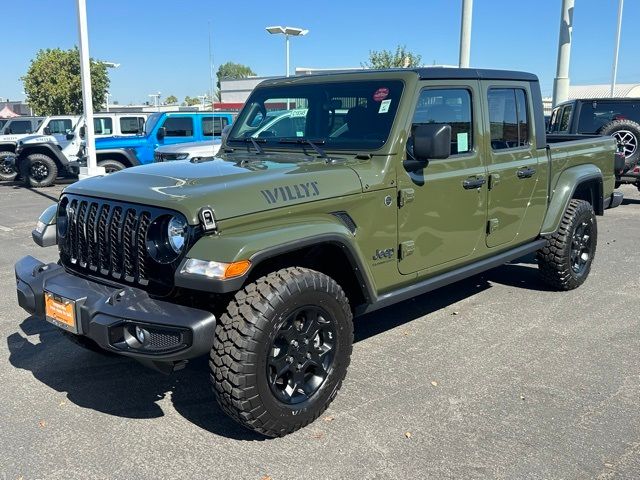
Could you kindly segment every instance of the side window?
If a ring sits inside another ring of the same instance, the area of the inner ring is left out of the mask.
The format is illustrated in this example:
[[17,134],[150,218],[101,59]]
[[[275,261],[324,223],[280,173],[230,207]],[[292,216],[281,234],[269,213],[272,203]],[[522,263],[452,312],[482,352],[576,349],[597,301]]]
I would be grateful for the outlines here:
[[228,119],[225,117],[202,117],[202,128],[204,136],[221,136],[223,128],[228,124]]
[[471,95],[468,89],[459,88],[457,89],[426,89],[421,92],[413,119],[413,124],[425,124],[429,123],[442,124],[447,124],[451,126],[452,134],[451,155],[470,152],[473,147],[473,135],[471,101]]
[[52,134],[65,134],[73,128],[71,119],[54,119],[49,122],[48,126]]
[[523,147],[529,145],[529,125],[526,95],[523,89],[498,88],[488,90],[488,103],[492,149],[497,150]]
[[558,131],[559,125],[560,113],[561,109],[559,108],[555,108],[552,112],[549,124],[548,131],[549,132],[554,132]]
[[31,133],[32,129],[31,121],[26,120],[26,121],[12,121],[9,127],[12,134],[22,134]]
[[120,117],[120,130],[122,134],[133,134],[142,133],[144,126],[144,117]]
[[571,105],[566,105],[562,112],[562,114],[560,120],[559,130],[560,132],[564,132],[568,131],[569,127],[570,117],[571,117],[572,107]]
[[111,118],[105,117],[107,118],[94,118],[94,133],[97,135],[113,135],[113,124]]
[[166,129],[166,137],[189,137],[193,136],[193,119],[190,117],[170,117],[165,120],[163,125]]

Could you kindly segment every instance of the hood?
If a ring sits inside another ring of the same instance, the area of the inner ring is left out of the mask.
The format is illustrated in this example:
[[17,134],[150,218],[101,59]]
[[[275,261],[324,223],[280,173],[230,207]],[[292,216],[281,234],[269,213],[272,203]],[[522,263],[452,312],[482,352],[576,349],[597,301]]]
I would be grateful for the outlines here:
[[31,135],[21,138],[20,141],[23,144],[50,143],[58,144],[58,140],[54,136],[50,135],[39,135]]
[[96,150],[102,150],[120,148],[133,148],[147,144],[147,136],[137,135],[134,136],[115,136],[103,138],[96,138],[95,145]]
[[86,179],[75,183],[66,188],[65,192],[168,208],[182,212],[192,224],[198,223],[198,213],[203,206],[213,207],[217,219],[222,220],[242,215],[363,192],[359,177],[346,160],[328,163],[324,160],[297,154],[262,155],[233,153],[207,161],[194,163],[189,160],[150,164],[126,169],[106,176]]

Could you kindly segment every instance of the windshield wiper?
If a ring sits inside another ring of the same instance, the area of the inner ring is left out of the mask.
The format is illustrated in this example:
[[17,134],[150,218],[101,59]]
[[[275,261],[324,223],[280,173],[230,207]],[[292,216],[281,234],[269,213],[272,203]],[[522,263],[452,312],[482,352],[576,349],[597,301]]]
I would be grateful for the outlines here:
[[310,145],[317,154],[322,158],[327,158],[327,154],[317,144],[324,144],[326,140],[322,139],[312,139],[314,140],[303,138],[281,138],[278,143],[302,144],[306,144]]
[[266,143],[266,139],[257,139],[253,137],[248,137],[244,139],[245,144],[246,143],[251,142],[253,146],[257,153],[258,154],[264,154],[264,149],[260,146],[258,142],[265,143]]

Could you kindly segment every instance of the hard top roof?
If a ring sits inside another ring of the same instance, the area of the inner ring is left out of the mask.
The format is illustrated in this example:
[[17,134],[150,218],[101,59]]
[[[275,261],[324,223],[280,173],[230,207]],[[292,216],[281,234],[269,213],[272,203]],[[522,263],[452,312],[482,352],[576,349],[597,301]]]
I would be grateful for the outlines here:
[[[373,75],[391,72],[401,73],[412,72],[416,73],[421,80],[452,79],[472,79],[495,80],[512,80],[519,81],[538,82],[538,77],[532,73],[516,71],[485,69],[468,68],[446,67],[423,67],[419,68],[370,69],[354,70],[349,70],[321,73],[315,73],[287,78],[290,79],[329,77],[337,75],[351,74],[362,75]],[[261,85],[268,85],[275,81],[283,80],[287,77],[282,77],[275,79],[267,80]]]

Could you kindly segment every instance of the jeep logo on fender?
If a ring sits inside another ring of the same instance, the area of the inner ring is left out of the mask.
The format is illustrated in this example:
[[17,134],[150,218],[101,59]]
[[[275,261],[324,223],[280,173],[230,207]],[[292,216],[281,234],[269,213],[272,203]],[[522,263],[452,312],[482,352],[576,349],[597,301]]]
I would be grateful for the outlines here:
[[278,187],[271,189],[260,190],[268,204],[274,204],[280,202],[285,202],[317,196],[319,195],[318,181],[315,181],[297,184]]

